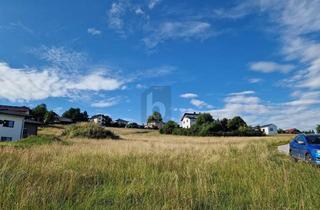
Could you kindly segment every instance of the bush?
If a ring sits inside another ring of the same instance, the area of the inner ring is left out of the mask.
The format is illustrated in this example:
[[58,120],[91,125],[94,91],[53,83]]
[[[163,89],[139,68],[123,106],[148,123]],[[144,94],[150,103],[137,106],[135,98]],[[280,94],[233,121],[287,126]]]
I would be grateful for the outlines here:
[[130,123],[125,127],[127,128],[138,129],[142,127],[136,123]]
[[72,138],[76,137],[81,138],[102,139],[119,139],[119,136],[115,135],[112,131],[107,130],[104,128],[92,123],[87,124],[87,123],[83,124],[80,124],[72,125],[66,128],[62,134],[64,136],[70,137]]
[[163,128],[160,129],[160,133],[163,134],[172,134],[174,130],[175,129],[179,127],[179,126],[176,122],[172,121],[168,121],[163,127]]

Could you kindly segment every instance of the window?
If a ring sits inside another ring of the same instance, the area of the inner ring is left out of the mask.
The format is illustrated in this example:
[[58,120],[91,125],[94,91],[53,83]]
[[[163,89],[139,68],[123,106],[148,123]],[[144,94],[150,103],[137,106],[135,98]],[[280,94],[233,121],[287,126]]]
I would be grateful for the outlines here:
[[12,141],[12,137],[1,137],[1,141]]
[[269,131],[273,132],[271,131],[274,131],[274,129],[270,127],[269,130]]
[[14,126],[14,121],[4,120],[3,121],[3,127],[13,128]]

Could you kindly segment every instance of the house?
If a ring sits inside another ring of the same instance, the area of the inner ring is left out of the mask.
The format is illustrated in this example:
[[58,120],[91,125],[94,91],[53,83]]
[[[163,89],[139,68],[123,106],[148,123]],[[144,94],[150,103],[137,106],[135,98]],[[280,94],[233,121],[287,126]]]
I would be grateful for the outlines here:
[[153,122],[148,122],[146,126],[144,127],[147,129],[159,129],[163,128],[164,124],[165,123],[161,122],[151,121]]
[[26,107],[7,106],[1,105],[0,106],[0,141],[16,141],[21,139],[30,135],[36,135],[37,133],[37,128],[40,124],[40,123],[30,120],[29,121],[30,115],[30,109]]
[[130,122],[122,119],[118,119],[115,121],[117,125],[121,127],[124,127]]
[[57,113],[54,113],[54,117],[55,115],[54,119],[53,124],[64,124],[64,125],[68,124],[72,124],[73,122],[73,120],[71,119],[59,116]]
[[293,128],[285,130],[285,133],[288,134],[300,134],[301,132],[301,131],[295,128]]
[[191,128],[191,126],[195,124],[197,119],[200,114],[201,113],[197,113],[196,112],[192,113],[185,113],[181,119],[181,127],[184,128]]
[[29,119],[25,119],[23,134],[23,138],[25,138],[29,136],[36,135],[37,135],[38,130],[39,129],[37,128],[43,124],[39,122],[34,120]]
[[276,125],[272,124],[268,124],[266,125],[260,126],[261,131],[263,132],[267,135],[274,135],[278,134],[278,130]]
[[96,115],[95,115],[90,118],[90,122],[92,122],[98,125],[102,126],[106,126],[110,124],[111,122],[111,118],[110,118],[107,116],[100,114]]

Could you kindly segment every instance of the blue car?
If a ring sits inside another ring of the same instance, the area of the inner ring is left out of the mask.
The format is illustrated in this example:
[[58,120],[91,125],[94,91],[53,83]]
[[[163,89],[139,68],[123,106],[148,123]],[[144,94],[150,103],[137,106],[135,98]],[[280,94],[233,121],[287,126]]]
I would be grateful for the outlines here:
[[290,156],[295,160],[301,160],[318,165],[320,165],[320,135],[314,135],[298,134],[290,143],[290,148],[289,153],[290,151]]

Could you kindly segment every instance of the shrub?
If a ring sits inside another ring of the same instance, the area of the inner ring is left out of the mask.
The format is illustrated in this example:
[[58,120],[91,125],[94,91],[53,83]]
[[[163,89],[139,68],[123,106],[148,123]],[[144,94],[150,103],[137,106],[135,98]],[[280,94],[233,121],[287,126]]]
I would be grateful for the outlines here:
[[130,123],[125,127],[127,128],[138,129],[142,127],[136,123]]
[[179,126],[176,122],[172,121],[168,121],[163,127],[163,128],[160,129],[160,133],[163,134],[172,134],[174,130],[175,129],[179,127]]
[[119,136],[115,135],[112,131],[107,130],[104,128],[92,123],[82,123],[84,124],[80,124],[72,125],[66,128],[62,134],[64,136],[70,137],[72,138],[77,137],[81,138],[102,139],[119,139]]

